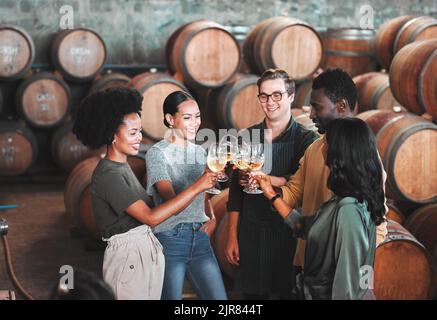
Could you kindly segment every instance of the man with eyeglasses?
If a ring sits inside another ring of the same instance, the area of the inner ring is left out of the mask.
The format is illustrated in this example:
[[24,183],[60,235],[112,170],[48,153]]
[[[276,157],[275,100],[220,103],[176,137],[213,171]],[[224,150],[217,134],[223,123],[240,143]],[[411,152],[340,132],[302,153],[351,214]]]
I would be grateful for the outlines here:
[[[292,264],[297,240],[279,215],[273,211],[272,203],[263,196],[244,193],[243,188],[248,184],[248,177],[240,171],[234,171],[231,181],[228,204],[229,218],[229,231],[226,252],[226,257],[230,264],[238,266],[236,276],[236,290],[241,291],[246,299],[290,299],[295,280]],[[263,73],[257,83],[258,87],[258,98],[265,115],[263,122],[249,128],[249,132],[260,129],[262,142],[264,139],[263,134],[265,129],[271,129],[272,163],[264,165],[271,168],[270,176],[273,186],[280,187],[286,184],[288,177],[298,169],[299,161],[306,149],[318,136],[313,132],[305,128],[293,120],[291,113],[291,105],[294,99],[295,89],[295,83],[284,70],[276,69],[269,69]]]

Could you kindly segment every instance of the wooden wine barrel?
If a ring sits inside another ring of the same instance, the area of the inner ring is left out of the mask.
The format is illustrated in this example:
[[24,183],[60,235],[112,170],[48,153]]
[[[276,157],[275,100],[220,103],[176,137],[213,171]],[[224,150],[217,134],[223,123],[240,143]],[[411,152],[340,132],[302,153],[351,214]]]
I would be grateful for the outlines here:
[[0,81],[12,81],[21,78],[30,70],[32,62],[33,62],[35,53],[34,44],[31,38],[25,30],[15,26],[2,25],[0,28]]
[[48,128],[55,127],[63,121],[70,111],[71,95],[69,87],[60,77],[48,72],[41,72],[33,75],[23,81],[18,88],[16,94],[16,103],[19,114],[32,126],[42,128]]
[[265,116],[257,97],[258,93],[257,81],[259,77],[252,75],[241,75],[233,81],[218,89],[212,90],[208,97],[208,107],[211,111],[214,121],[219,128],[233,128],[240,129],[247,128],[262,121]]
[[97,239],[100,239],[100,233],[98,229],[93,211],[91,197],[91,190],[90,186],[91,182],[92,174],[100,160],[100,157],[93,157],[84,160],[77,164],[71,172],[66,182],[64,192],[64,201],[67,213],[74,225],[78,227],[87,234]]
[[317,132],[318,130],[314,123],[310,118],[311,108],[310,106],[304,106],[300,108],[292,108],[291,110],[292,116],[295,121],[299,123],[307,129]]
[[9,176],[16,176],[25,173],[31,166],[37,158],[38,154],[38,147],[36,138],[32,132],[28,129],[15,122],[0,122],[0,175]]
[[268,19],[255,26],[253,30],[249,33],[243,45],[244,59],[253,73],[260,74],[269,68],[277,68],[284,69],[294,79],[298,81],[309,78],[318,68],[322,61],[323,53],[323,47],[322,42],[317,32],[305,22],[294,18],[280,16]]
[[384,167],[387,173],[386,193],[390,198],[420,204],[434,203],[437,199],[437,147],[437,125],[425,120],[422,118],[409,113],[395,113],[387,111],[373,110],[357,115],[357,116],[368,123],[369,126],[376,135],[377,145]]
[[82,144],[72,132],[73,122],[68,122],[56,129],[52,137],[51,144],[51,151],[53,159],[57,165],[66,171],[69,172],[80,162],[89,157],[98,155],[98,153],[105,153],[105,150],[101,149],[96,151],[89,148]]
[[402,26],[415,17],[411,16],[401,16],[390,20],[384,23],[378,30],[375,40],[375,51],[377,59],[380,65],[384,68],[388,70],[395,53],[393,48],[396,37]]
[[367,82],[377,75],[382,74],[382,72],[369,72],[367,73],[361,74],[353,77],[353,80],[356,86],[357,92],[357,99],[356,103],[355,110],[354,110],[356,114],[366,111],[367,110],[361,110],[359,104],[359,99],[362,94],[362,91],[365,86]]
[[396,54],[391,65],[390,72],[390,84],[394,97],[405,107],[410,111],[419,115],[426,113],[430,114],[437,122],[437,71],[437,43],[437,39],[411,43],[404,47]]
[[374,31],[370,30],[350,28],[352,29],[343,28],[341,29],[328,29],[323,38],[323,43],[325,51],[324,69],[331,68],[340,68],[348,72],[351,77],[361,74],[377,70],[374,48]]
[[86,28],[77,28],[73,29],[67,29],[60,32],[55,36],[51,46],[51,60],[54,65],[66,79],[75,82],[84,82],[92,80],[99,74],[103,67],[106,60],[106,48],[103,39],[93,30]]
[[[437,249],[437,203],[433,203],[422,207],[413,212],[409,217],[405,223],[405,228],[409,230],[417,239],[419,241],[427,248],[430,253],[435,253]],[[437,267],[437,260],[433,262]]]
[[377,248],[375,256],[374,271],[374,292],[378,300],[418,300],[431,299],[435,291],[435,274],[433,270],[432,262],[429,254],[423,245],[417,241],[412,234],[399,224],[393,221],[389,221],[387,226],[388,232],[386,238]]
[[183,91],[188,92],[185,86],[167,74],[156,72],[158,73],[143,73],[133,78],[128,85],[138,90],[143,96],[141,116],[142,126],[144,133],[149,139],[156,141],[161,140],[168,129],[163,122],[164,117],[163,110],[163,103],[166,97],[171,93],[177,91]]
[[372,109],[389,110],[393,111],[395,107],[396,109],[402,108],[393,96],[390,88],[389,77],[386,73],[381,73],[371,72],[371,76],[369,75],[368,79],[364,83],[363,79],[365,79],[363,75],[359,76],[357,88],[358,100],[358,108],[357,113]]
[[377,135],[380,130],[386,125],[390,125],[391,123],[396,121],[408,115],[408,113],[404,112],[395,112],[387,110],[369,110],[358,114],[356,117],[361,119],[367,123],[374,134]]
[[238,70],[240,63],[240,48],[238,43],[234,36],[230,33],[221,25],[215,22],[206,20],[199,20],[187,24],[176,30],[174,34],[170,36],[166,46],[166,53],[169,70],[172,74],[177,73],[181,74],[185,83],[191,87],[196,88],[206,87],[211,88],[219,87],[225,84]]
[[95,93],[95,92],[104,90],[108,88],[123,87],[127,87],[129,83],[132,79],[126,75],[119,73],[110,73],[103,76],[100,79],[96,79],[92,84],[89,90],[89,94]]
[[265,28],[279,17],[272,17],[259,23],[247,34],[245,39],[243,43],[243,58],[244,62],[252,73],[260,74],[265,70],[262,70],[261,72],[254,55],[255,49],[255,40],[261,32],[261,31],[267,29]]
[[303,106],[310,106],[310,101],[313,81],[311,80],[306,80],[306,81],[299,83],[296,88],[295,97],[293,102],[292,105],[293,108],[299,108]]
[[437,147],[437,125],[415,116],[407,116],[393,122],[379,131],[377,138],[378,149],[387,172],[387,189],[388,195],[392,195],[396,199],[425,204],[437,201]]
[[429,16],[421,16],[417,17],[414,17],[404,24],[402,26],[396,36],[393,46],[395,56],[400,49],[409,44],[415,41],[420,41],[432,39],[437,39],[437,19]]
[[390,220],[394,221],[402,225],[404,224],[405,220],[405,216],[399,208],[391,201],[387,201],[387,205],[389,210],[387,214],[386,213],[386,218]]
[[[101,158],[99,157],[92,157],[82,161],[74,167],[69,176],[65,185],[64,194],[64,200],[66,211],[72,222],[86,234],[97,239],[101,238],[93,211],[91,195],[91,180],[93,172]],[[135,157],[128,157],[128,162],[136,176],[140,179],[138,175],[146,171],[139,168],[139,162],[141,161],[144,168],[146,167],[143,159]]]

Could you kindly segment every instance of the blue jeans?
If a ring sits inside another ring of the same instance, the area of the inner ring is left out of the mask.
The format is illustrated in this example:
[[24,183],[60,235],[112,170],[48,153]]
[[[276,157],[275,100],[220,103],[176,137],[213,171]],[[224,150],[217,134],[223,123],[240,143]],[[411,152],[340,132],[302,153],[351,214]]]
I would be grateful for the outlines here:
[[203,223],[181,223],[171,230],[160,232],[155,234],[163,246],[163,250],[165,258],[165,268],[164,281],[161,300],[178,300],[182,299],[182,295],[184,280],[186,275],[189,282],[200,299],[207,300],[226,300],[227,296],[220,269],[210,243],[209,237],[201,228]]

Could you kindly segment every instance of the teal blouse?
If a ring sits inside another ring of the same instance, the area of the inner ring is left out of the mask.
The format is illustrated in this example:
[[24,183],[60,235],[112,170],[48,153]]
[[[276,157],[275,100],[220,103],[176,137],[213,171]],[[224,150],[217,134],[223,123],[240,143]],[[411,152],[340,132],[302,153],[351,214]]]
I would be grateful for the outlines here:
[[371,276],[373,272],[374,257],[376,248],[375,244],[376,228],[365,203],[361,203],[353,197],[338,198],[335,196],[328,201],[312,216],[302,216],[295,210],[285,218],[285,222],[293,228],[297,224],[302,225],[296,235],[307,240],[303,273],[298,280],[298,288],[305,299],[321,299],[325,300],[336,299],[361,299],[368,289],[372,289]]

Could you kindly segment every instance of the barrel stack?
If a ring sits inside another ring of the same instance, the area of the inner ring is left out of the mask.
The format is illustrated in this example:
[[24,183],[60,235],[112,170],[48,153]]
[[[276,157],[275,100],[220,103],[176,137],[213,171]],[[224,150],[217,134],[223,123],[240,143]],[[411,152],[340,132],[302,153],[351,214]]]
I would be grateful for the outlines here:
[[[312,80],[323,69],[340,67],[352,76],[357,87],[358,97],[355,109],[357,116],[365,121],[375,134],[381,160],[387,174],[386,193],[388,200],[388,238],[376,249],[374,288],[377,299],[431,299],[436,289],[437,241],[437,21],[434,17],[409,15],[394,18],[381,25],[377,31],[353,28],[328,29],[318,33],[316,27],[300,19],[282,16],[273,17],[251,26],[245,38],[237,40],[227,27],[215,21],[205,19],[187,22],[177,27],[170,35],[164,47],[166,68],[140,68],[124,73],[108,70],[106,40],[95,30],[83,27],[55,32],[49,47],[50,70],[40,70],[34,65],[35,45],[27,32],[18,26],[0,26],[0,177],[5,178],[32,176],[39,161],[51,161],[65,179],[64,202],[69,218],[83,233],[95,239],[100,238],[92,207],[90,186],[92,173],[106,149],[91,150],[78,141],[72,131],[75,112],[83,98],[98,91],[119,87],[135,88],[144,96],[141,115],[144,143],[153,143],[164,138],[168,128],[164,127],[162,106],[166,95],[179,90],[190,92],[196,99],[202,112],[202,128],[217,129],[244,129],[262,121],[264,114],[257,98],[259,75],[268,68],[284,68],[296,81],[297,87],[292,108],[293,118],[307,128],[317,131],[310,117],[310,103]],[[229,190],[212,198],[218,228],[210,239],[223,273],[232,282],[237,270],[228,263],[225,255],[229,219],[226,207]],[[143,156],[128,158],[129,164],[143,185],[147,180]]]

